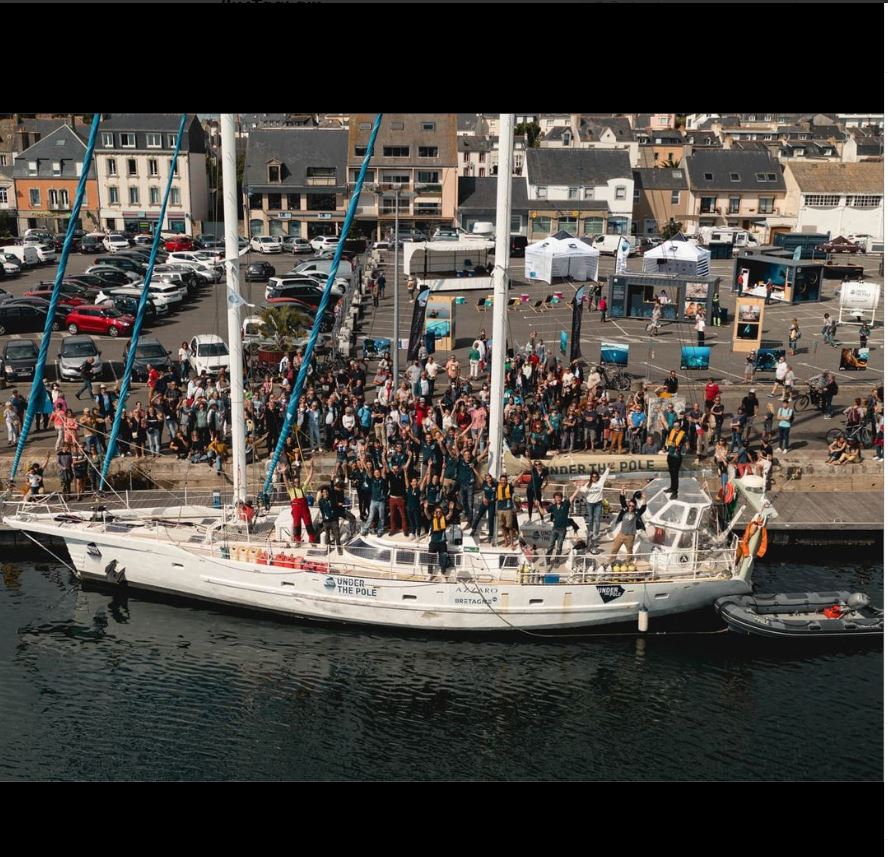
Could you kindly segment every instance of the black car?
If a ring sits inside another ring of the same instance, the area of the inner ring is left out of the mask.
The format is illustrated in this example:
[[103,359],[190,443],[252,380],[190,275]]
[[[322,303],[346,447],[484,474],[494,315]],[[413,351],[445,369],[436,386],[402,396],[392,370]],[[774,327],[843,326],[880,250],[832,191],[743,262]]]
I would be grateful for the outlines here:
[[284,285],[273,287],[267,290],[267,299],[271,302],[277,299],[285,298],[288,299],[296,299],[307,305],[317,307],[320,303],[321,298],[323,294],[323,289],[314,284],[308,284],[306,285]]
[[[169,352],[155,337],[140,337],[136,346],[136,353],[133,368],[133,377],[137,379],[146,379],[149,365],[161,372],[174,368]],[[127,359],[129,348],[129,342],[123,354],[124,364]]]
[[97,291],[106,288],[108,284],[97,275],[96,274],[74,274],[65,276],[63,282],[69,282],[83,287],[89,290]]
[[248,265],[245,276],[246,281],[250,282],[252,281],[265,282],[271,277],[276,275],[276,269],[268,263],[264,262],[255,262]]
[[84,235],[80,241],[80,252],[86,254],[100,252],[104,249],[101,239],[90,235]]
[[[53,236],[53,241],[55,248],[59,253],[62,250],[66,236],[66,233],[58,233]],[[81,252],[82,240],[81,236],[78,236],[76,230],[72,238],[71,248],[71,252]]]
[[525,257],[525,249],[528,243],[528,240],[526,236],[513,235],[514,236],[510,236],[510,257]]
[[8,381],[33,379],[38,355],[38,349],[36,343],[29,339],[15,339],[5,343],[0,361],[0,377]]
[[142,275],[146,272],[147,266],[144,260],[137,260],[133,258],[129,258],[123,255],[113,254],[108,256],[98,257],[94,260],[94,265],[106,265],[118,268],[124,271]]
[[105,285],[112,286],[132,286],[132,281],[121,271],[113,270],[103,270],[92,272],[89,276],[97,277],[104,281]]
[[[10,333],[29,333],[42,332],[45,324],[47,307],[43,307],[33,303],[13,300],[0,303],[0,336]],[[56,312],[51,330],[59,331],[64,328],[67,311]]]
[[[121,312],[135,316],[137,314],[139,302],[137,298],[127,295],[112,295],[110,299],[103,301],[102,305],[113,306]],[[145,317],[150,320],[156,319],[157,315],[157,310],[154,301],[149,298],[146,303]]]

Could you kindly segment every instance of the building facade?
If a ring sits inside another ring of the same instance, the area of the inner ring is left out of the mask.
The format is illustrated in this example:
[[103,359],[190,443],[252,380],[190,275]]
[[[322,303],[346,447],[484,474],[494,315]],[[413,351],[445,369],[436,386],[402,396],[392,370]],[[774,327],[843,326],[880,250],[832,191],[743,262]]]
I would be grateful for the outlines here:
[[[415,229],[430,234],[439,226],[452,226],[456,221],[458,193],[457,114],[393,114],[384,115],[359,201],[355,225],[359,231],[369,236],[381,238],[393,229],[397,213],[401,230]],[[366,152],[375,114],[357,114],[352,117],[348,133],[348,187],[351,194]]]
[[[95,150],[95,160],[99,187],[100,227],[106,230],[127,230],[146,233],[154,230],[171,169],[180,119],[180,114],[114,114],[100,123]],[[208,192],[205,133],[196,115],[188,118],[174,173],[173,183],[162,230],[179,234],[197,235],[208,216]]]
[[672,222],[678,225],[683,232],[696,232],[696,222],[692,214],[691,196],[689,192],[687,176],[683,168],[641,168],[633,170],[634,188],[634,200],[632,226],[632,233],[641,236],[659,236],[663,229]]
[[339,234],[347,208],[347,150],[349,133],[345,130],[308,127],[294,127],[283,129],[254,129],[249,134],[243,178],[249,235],[295,236],[305,238]]
[[787,189],[786,205],[789,210],[798,212],[793,231],[829,233],[833,237],[852,234],[873,236],[882,241],[884,225],[883,162],[848,163],[789,161],[786,166],[785,176]]
[[527,150],[524,174],[527,184],[530,225],[528,238],[538,240],[562,230],[581,237],[603,234],[631,234],[634,183],[628,151],[607,149],[540,149]]
[[[20,153],[15,159],[12,172],[15,183],[15,207],[19,234],[30,228],[44,229],[52,233],[62,232],[67,229],[82,171],[86,148],[86,142],[68,125],[62,125]],[[88,173],[84,199],[76,226],[87,231],[98,228],[99,198],[95,168],[90,164]],[[11,202],[7,191],[7,205]]]

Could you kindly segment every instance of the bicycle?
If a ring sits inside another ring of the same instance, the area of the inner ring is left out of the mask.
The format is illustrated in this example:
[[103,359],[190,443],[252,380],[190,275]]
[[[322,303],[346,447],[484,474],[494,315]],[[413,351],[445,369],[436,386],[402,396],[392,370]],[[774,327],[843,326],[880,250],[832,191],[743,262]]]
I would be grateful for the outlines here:
[[852,426],[848,426],[844,429],[840,428],[834,428],[829,430],[826,435],[827,442],[831,443],[840,437],[844,437],[847,440],[855,440],[859,442],[861,446],[868,449],[872,447],[873,443],[873,435],[871,429],[863,423]]
[[794,408],[799,411],[806,409],[809,405],[813,404],[815,408],[821,408],[821,398],[822,394],[820,390],[816,388],[809,381],[808,386],[808,392],[800,395],[794,400]]
[[614,369],[608,372],[605,364],[600,364],[597,370],[605,387],[619,390],[624,392],[630,389],[632,380],[630,375],[629,375],[621,369]]

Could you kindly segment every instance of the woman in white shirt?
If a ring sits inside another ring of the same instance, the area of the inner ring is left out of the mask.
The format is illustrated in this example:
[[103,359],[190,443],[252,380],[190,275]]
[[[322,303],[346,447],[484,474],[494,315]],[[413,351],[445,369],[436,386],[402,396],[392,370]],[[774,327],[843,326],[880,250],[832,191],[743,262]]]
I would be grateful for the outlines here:
[[789,367],[784,357],[781,354],[775,367],[775,380],[771,391],[768,395],[768,398],[774,398],[778,390],[783,387]]

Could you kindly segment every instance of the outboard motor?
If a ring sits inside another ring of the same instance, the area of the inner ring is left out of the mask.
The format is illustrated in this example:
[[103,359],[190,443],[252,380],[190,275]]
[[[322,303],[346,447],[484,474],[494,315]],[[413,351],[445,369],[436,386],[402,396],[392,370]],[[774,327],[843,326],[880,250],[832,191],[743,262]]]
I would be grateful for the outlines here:
[[848,598],[847,605],[851,610],[860,610],[868,606],[872,602],[869,596],[863,593],[854,593]]

